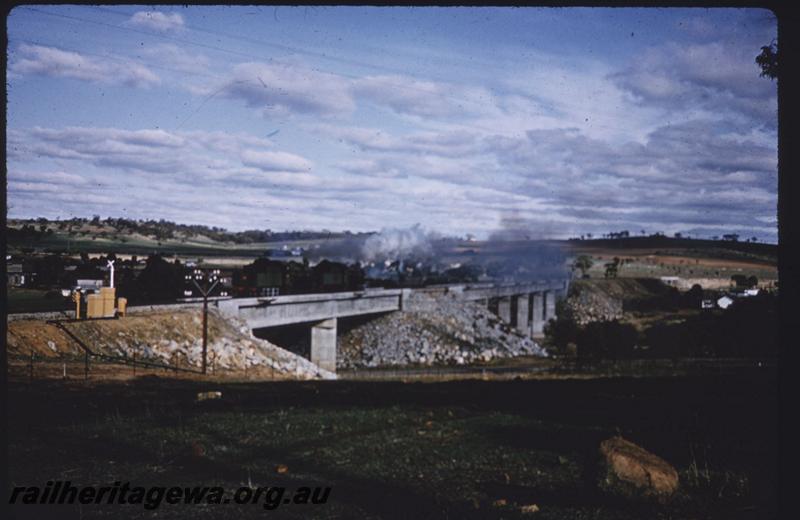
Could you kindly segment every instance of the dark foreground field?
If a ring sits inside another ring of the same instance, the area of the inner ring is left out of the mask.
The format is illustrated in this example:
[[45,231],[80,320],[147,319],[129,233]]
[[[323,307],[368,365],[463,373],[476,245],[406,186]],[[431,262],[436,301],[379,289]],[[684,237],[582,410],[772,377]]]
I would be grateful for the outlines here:
[[[332,486],[326,505],[284,505],[269,511],[260,505],[164,505],[152,511],[138,505],[92,506],[17,506],[14,510],[19,517],[40,518],[55,512],[61,517],[158,518],[492,518],[591,519],[678,518],[776,518],[777,400],[774,369],[752,368],[739,374],[660,378],[567,380],[455,381],[440,383],[365,382],[206,383],[149,378],[90,386],[59,382],[13,383],[9,388],[9,475],[12,486],[43,486],[47,480],[69,480],[74,484],[110,485],[115,481],[131,481],[131,485],[224,486],[229,494],[242,485],[284,487],[290,491],[302,486]],[[618,432],[676,465],[683,487],[670,504],[617,502],[595,492],[593,470],[599,441]],[[197,391],[221,390],[223,399],[195,403]],[[519,508],[535,504],[539,512],[524,514]]]

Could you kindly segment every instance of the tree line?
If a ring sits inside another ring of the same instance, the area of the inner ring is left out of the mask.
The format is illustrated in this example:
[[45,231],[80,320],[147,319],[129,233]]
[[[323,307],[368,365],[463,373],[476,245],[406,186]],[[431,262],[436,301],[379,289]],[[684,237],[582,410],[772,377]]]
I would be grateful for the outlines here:
[[181,224],[163,219],[140,220],[136,219],[108,217],[104,219],[95,214],[91,219],[83,217],[75,217],[68,219],[51,221],[45,218],[27,221],[18,229],[7,227],[9,239],[37,239],[53,233],[54,228],[72,235],[80,233],[85,235],[93,233],[86,227],[90,226],[112,228],[112,234],[138,234],[153,238],[159,241],[185,238],[193,236],[203,236],[215,241],[245,244],[274,241],[305,240],[343,237],[362,234],[348,231],[336,232],[326,230],[316,231],[300,230],[278,231],[254,229],[234,232],[220,227],[195,224]]

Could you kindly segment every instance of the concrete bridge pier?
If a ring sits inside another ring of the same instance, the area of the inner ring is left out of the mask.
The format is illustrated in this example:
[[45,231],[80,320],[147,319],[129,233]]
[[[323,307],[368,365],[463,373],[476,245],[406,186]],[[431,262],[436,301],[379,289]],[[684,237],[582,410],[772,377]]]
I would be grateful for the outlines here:
[[515,295],[516,301],[516,329],[525,334],[529,334],[529,302],[530,294]]
[[507,296],[498,298],[498,316],[505,322],[511,324],[511,298]]
[[543,335],[544,322],[544,312],[543,293],[532,293],[532,305],[531,336],[539,337]]
[[556,318],[556,292],[552,290],[544,292],[544,308],[545,306],[544,319],[545,323],[551,319]]
[[337,318],[332,318],[315,323],[311,329],[311,338],[310,361],[321,368],[332,372],[336,371],[337,324]]

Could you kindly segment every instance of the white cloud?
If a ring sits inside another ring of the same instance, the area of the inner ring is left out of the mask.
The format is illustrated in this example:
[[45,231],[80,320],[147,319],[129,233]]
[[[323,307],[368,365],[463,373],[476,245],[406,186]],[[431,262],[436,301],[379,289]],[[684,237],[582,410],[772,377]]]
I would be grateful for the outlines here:
[[364,151],[409,153],[421,155],[432,155],[448,157],[461,157],[474,154],[479,152],[479,134],[464,129],[416,132],[401,136],[391,134],[381,128],[376,128],[323,124],[317,124],[310,128],[316,131],[335,139],[357,146]]
[[274,187],[278,186],[286,188],[302,189],[320,185],[320,179],[308,172],[273,169],[264,169],[256,167],[249,168],[238,168],[222,171],[223,175],[222,180],[225,185],[231,185],[261,187]]
[[246,165],[258,168],[265,171],[277,171],[298,172],[311,170],[312,164],[307,160],[297,155],[284,152],[258,151],[246,150],[242,155],[242,163]]
[[266,63],[250,62],[239,64],[233,67],[232,80],[225,85],[223,92],[231,98],[244,100],[248,106],[263,109],[265,114],[298,113],[316,115],[328,115],[348,113],[355,109],[355,103],[349,91],[347,80],[341,76],[317,71],[299,64],[285,63],[270,64]]
[[183,17],[178,13],[171,13],[167,14],[159,11],[138,11],[126,23],[132,26],[140,27],[161,32],[168,32],[182,29],[184,25]]
[[[239,63],[232,68],[232,80],[223,86],[223,91],[228,97],[244,100],[248,106],[264,109],[264,114],[270,116],[294,113],[317,115],[347,115],[352,113],[358,104],[369,103],[382,108],[388,108],[397,114],[419,118],[446,118],[463,117],[484,112],[494,101],[490,93],[484,88],[457,84],[422,80],[402,75],[385,75],[354,78],[318,70],[298,62],[283,61],[271,63],[255,62]],[[212,87],[198,90],[208,93],[217,90]]]
[[726,44],[717,41],[705,43],[669,43],[645,49],[627,69],[610,75],[619,87],[635,95],[642,105],[658,105],[674,113],[684,110],[704,110],[711,114],[727,114],[738,113],[745,117],[758,119],[761,123],[775,125],[775,112],[777,108],[777,95],[775,83],[759,76],[759,70],[754,60],[756,51],[746,43]]
[[[434,80],[417,70],[395,66],[398,72],[354,77],[356,68],[319,70],[309,61],[287,58],[212,66],[207,58],[170,43],[138,49],[152,64],[218,78],[203,87],[183,83],[183,75],[166,75],[164,82],[180,87],[163,93],[211,96],[238,108],[213,123],[216,128],[246,128],[251,132],[138,130],[84,127],[9,129],[10,199],[34,207],[34,198],[76,192],[137,202],[138,211],[189,222],[203,219],[213,225],[371,229],[422,222],[425,226],[460,232],[488,229],[512,209],[527,219],[550,220],[552,230],[603,231],[624,226],[634,229],[729,226],[752,230],[764,226],[776,200],[775,84],[757,76],[750,44],[726,43],[700,24],[680,33],[703,32],[702,40],[639,49],[624,63],[617,56],[528,53],[508,44],[498,62],[466,71],[467,60],[452,68],[443,60]],[[35,74],[75,78],[96,83],[150,85],[159,80],[145,68],[108,66],[108,61],[40,46],[23,46],[9,69],[12,75]],[[184,25],[181,16],[142,12],[135,23],[173,31]],[[113,179],[120,194],[101,192],[95,181],[105,176]],[[264,114],[270,121],[242,118],[249,112]],[[478,54],[474,64],[488,59]]]
[[123,84],[136,87],[149,87],[160,83],[160,78],[145,66],[134,62],[119,62],[115,60],[98,58],[87,56],[74,52],[63,51],[56,48],[37,45],[21,44],[19,48],[20,56],[8,67],[12,73],[20,75],[38,75],[69,78],[98,83],[109,84]]
[[398,113],[422,117],[438,117],[442,118],[465,115],[471,112],[479,111],[490,99],[489,93],[483,89],[457,84],[422,80],[402,75],[378,75],[364,77],[353,81],[352,88],[355,95],[379,105],[388,107]]
[[174,44],[163,43],[150,46],[144,49],[142,53],[150,59],[162,66],[184,72],[193,73],[202,73],[208,70],[210,63],[208,57],[202,54],[198,54],[192,53]]
[[16,182],[44,184],[73,185],[84,185],[88,183],[87,179],[79,175],[62,171],[42,172],[22,172],[17,170],[13,170],[9,172],[9,180]]

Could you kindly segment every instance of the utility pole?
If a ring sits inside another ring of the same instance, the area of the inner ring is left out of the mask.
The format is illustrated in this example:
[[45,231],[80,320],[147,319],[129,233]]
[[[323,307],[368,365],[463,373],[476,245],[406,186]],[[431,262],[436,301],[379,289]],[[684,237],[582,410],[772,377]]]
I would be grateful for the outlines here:
[[[191,280],[200,293],[203,297],[203,327],[202,368],[202,373],[207,374],[207,324],[208,302],[208,296],[219,281],[220,270],[216,269],[206,272],[199,269],[195,269],[193,274],[185,276],[186,281]],[[201,287],[200,283],[204,284]]]
[[72,293],[72,298],[76,305],[75,317],[76,321],[80,319],[80,313],[81,295],[80,291],[76,291]]

